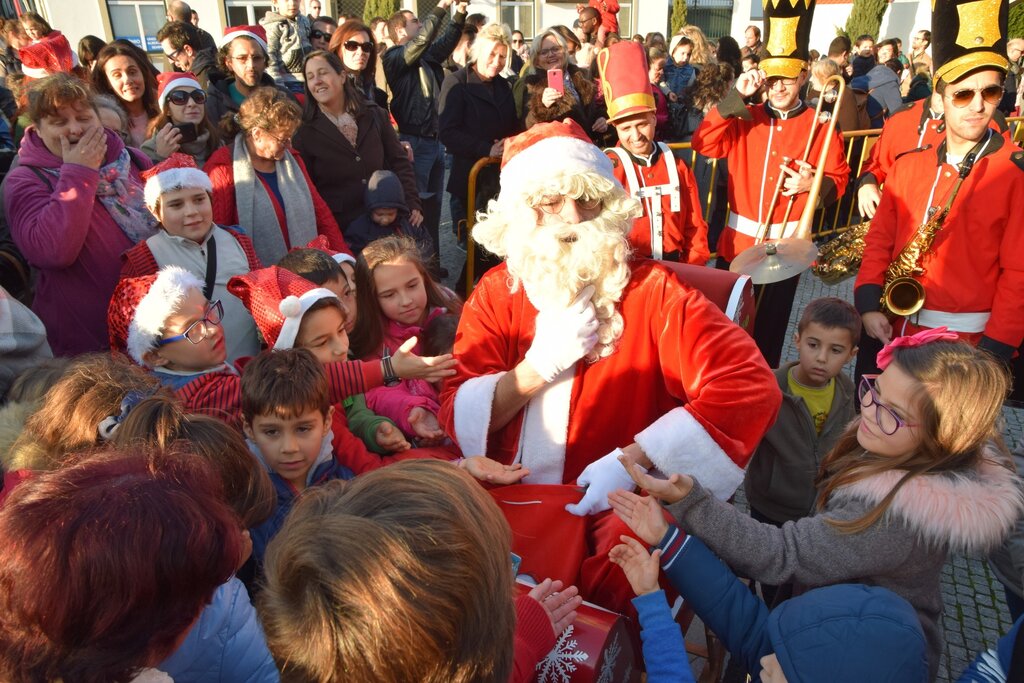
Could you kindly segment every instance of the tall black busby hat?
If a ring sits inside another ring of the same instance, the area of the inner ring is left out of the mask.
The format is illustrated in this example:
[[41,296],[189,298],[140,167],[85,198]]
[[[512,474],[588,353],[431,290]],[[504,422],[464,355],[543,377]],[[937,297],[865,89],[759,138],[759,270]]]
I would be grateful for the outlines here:
[[956,82],[970,72],[982,68],[995,68],[1005,73],[1009,66],[1006,54],[1006,40],[1008,25],[1008,0],[932,0],[932,45],[935,82],[941,79],[948,83]]
[[765,48],[769,55],[761,60],[759,66],[768,77],[777,76],[792,78],[797,77],[801,71],[808,68],[810,31],[816,0],[762,0],[764,19],[764,34]]

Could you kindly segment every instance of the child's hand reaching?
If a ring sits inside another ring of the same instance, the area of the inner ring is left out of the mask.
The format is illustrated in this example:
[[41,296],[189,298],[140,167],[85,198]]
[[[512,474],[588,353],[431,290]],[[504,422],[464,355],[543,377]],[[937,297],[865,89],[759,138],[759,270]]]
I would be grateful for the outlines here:
[[638,487],[646,491],[652,496],[668,504],[679,502],[689,494],[693,486],[693,478],[685,474],[672,474],[668,480],[656,478],[652,476],[641,466],[631,463],[629,459],[624,456],[618,458]]
[[433,446],[440,445],[446,437],[438,422],[436,415],[422,407],[415,407],[410,410],[408,417],[409,422],[416,434],[418,445],[423,446]]
[[391,358],[392,366],[397,376],[403,379],[421,379],[431,383],[456,374],[456,360],[452,354],[446,354],[434,357],[421,357],[411,352],[417,342],[417,337],[413,336],[401,345]]
[[512,465],[504,465],[485,456],[470,456],[462,459],[459,463],[459,467],[465,470],[478,480],[493,484],[503,485],[516,484],[531,473],[529,469],[523,467],[521,463],[516,463]]
[[621,567],[636,595],[643,595],[659,590],[658,580],[660,571],[660,563],[661,549],[656,549],[652,555],[648,553],[641,543],[629,536],[620,536],[623,543],[612,548],[609,554],[609,560]]
[[577,586],[570,586],[562,590],[563,581],[548,578],[533,588],[527,595],[541,604],[548,614],[555,636],[561,634],[567,627],[573,623],[577,615],[576,609],[582,604],[583,600],[578,594]]
[[664,536],[668,528],[668,524],[664,518],[662,509],[655,498],[648,496],[642,497],[633,493],[621,490],[617,490],[608,495],[608,499],[611,506],[619,518],[623,520],[635,534],[650,545],[658,544]]
[[395,427],[392,423],[384,421],[377,426],[375,433],[375,438],[378,448],[390,453],[394,453],[407,450],[411,447],[400,430]]

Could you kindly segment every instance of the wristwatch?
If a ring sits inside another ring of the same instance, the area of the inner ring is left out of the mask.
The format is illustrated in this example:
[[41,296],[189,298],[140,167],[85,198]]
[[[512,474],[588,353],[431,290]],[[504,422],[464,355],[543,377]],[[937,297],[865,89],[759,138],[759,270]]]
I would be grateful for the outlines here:
[[385,346],[382,357],[383,379],[383,383],[385,387],[393,387],[398,385],[402,381],[395,372],[391,360],[392,356],[389,348]]

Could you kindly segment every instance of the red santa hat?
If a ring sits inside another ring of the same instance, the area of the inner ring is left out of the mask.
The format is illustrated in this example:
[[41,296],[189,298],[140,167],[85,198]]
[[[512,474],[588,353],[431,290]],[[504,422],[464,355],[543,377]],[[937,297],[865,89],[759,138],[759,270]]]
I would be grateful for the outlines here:
[[329,298],[339,303],[338,297],[329,290],[318,286],[291,272],[276,266],[271,266],[231,278],[227,284],[228,291],[240,299],[251,314],[267,345],[276,350],[293,348],[303,316],[319,300]]
[[323,235],[318,235],[306,245],[306,248],[315,249],[322,251],[330,256],[340,265],[347,262],[354,265],[356,261],[355,257],[348,253],[335,251],[331,248],[330,243],[327,237]]
[[197,167],[194,158],[186,154],[176,152],[160,163],[141,173],[145,183],[144,197],[146,205],[150,212],[154,211],[160,198],[164,193],[185,188],[200,188],[212,194],[212,183],[208,175]]
[[154,275],[122,279],[117,285],[108,308],[108,324],[111,349],[125,352],[140,365],[145,365],[143,358],[146,353],[156,348],[161,337],[168,318],[177,312],[181,304],[191,290],[202,291],[203,285],[195,275],[177,266],[166,266]]
[[50,75],[62,72],[70,72],[75,64],[75,58],[69,42],[60,32],[54,31],[38,41],[20,48],[18,56],[22,63],[22,70],[26,77],[34,79],[40,79]]
[[247,37],[253,39],[262,47],[265,52],[269,52],[267,42],[266,30],[262,26],[256,25],[240,25],[226,28],[219,47],[227,45],[235,39],[241,37]]
[[203,89],[194,74],[190,72],[163,72],[157,75],[158,91],[158,104],[162,111],[168,95],[174,90],[183,87],[188,87],[199,90]]
[[615,182],[612,162],[590,139],[576,122],[567,119],[563,122],[538,123],[523,133],[505,140],[500,176],[501,198],[524,196],[538,180],[588,173],[596,173]]

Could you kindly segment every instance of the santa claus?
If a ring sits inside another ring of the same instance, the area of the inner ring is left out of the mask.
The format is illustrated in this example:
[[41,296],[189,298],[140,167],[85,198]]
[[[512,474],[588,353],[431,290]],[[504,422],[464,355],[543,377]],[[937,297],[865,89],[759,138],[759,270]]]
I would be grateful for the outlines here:
[[[474,228],[473,239],[506,262],[484,275],[463,310],[454,348],[459,371],[443,385],[440,417],[465,454],[486,454],[504,463],[521,463],[531,471],[525,483],[577,483],[587,489],[581,501],[566,508],[575,515],[594,515],[608,509],[607,494],[618,488],[632,489],[633,482],[618,458],[669,474],[680,471],[693,474],[720,498],[729,498],[744,478],[743,469],[766,429],[773,423],[781,399],[778,385],[751,338],[699,292],[680,281],[666,265],[648,259],[631,259],[627,236],[640,208],[615,179],[612,164],[574,122],[540,124],[506,142],[501,173],[501,191]],[[612,573],[606,565],[579,577],[581,592],[609,606],[630,598],[628,586],[600,587]],[[622,530],[606,513],[594,518],[592,548],[603,558]],[[624,590],[619,600],[601,592]]]

